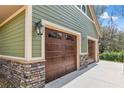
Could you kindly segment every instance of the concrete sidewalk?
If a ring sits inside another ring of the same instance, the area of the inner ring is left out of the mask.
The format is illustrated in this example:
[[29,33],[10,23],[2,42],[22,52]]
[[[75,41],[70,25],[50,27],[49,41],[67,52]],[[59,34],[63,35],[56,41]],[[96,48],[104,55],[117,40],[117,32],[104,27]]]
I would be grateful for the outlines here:
[[81,75],[67,84],[62,87],[64,88],[124,88],[124,79],[123,68],[123,64],[119,63],[107,62],[99,62],[98,65],[85,73]]
[[124,81],[123,68],[123,64],[119,63],[107,62],[103,62],[103,61],[96,64],[97,63],[95,63],[88,66],[88,68],[78,71],[73,72],[52,82],[48,83],[46,86],[46,88],[50,88],[54,87],[55,88],[59,87],[66,88],[116,88],[114,87],[118,88],[122,88],[120,87],[124,88]]

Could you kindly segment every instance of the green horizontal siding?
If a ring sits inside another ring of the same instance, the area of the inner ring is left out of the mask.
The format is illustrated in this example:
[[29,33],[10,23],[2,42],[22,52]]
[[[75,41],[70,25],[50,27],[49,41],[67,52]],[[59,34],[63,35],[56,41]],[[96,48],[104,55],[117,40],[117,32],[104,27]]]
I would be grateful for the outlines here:
[[0,28],[0,55],[4,55],[18,57],[24,57],[24,45],[25,41],[24,43],[25,36],[24,38],[25,34],[24,32],[25,30],[25,12],[23,12],[19,14],[11,20],[6,24]]
[[[46,20],[62,26],[76,31],[81,33],[81,34],[83,38],[81,42],[82,42],[81,49],[82,52],[87,52],[87,35],[97,38],[97,34],[95,30],[96,30],[93,23],[85,16],[76,8],[74,7],[76,6],[70,5],[61,5],[55,6],[49,5],[45,6],[47,5],[35,5],[32,10],[33,14],[33,27],[34,28],[34,24],[42,19],[45,19]],[[40,36],[37,35],[34,29],[33,29],[33,42],[32,42],[33,44],[32,48],[33,54],[32,52],[33,57],[40,57],[41,55],[41,41]]]
[[35,32],[34,25],[32,31],[33,31],[32,34],[32,57],[41,57],[41,36],[39,35],[37,35],[36,30]]

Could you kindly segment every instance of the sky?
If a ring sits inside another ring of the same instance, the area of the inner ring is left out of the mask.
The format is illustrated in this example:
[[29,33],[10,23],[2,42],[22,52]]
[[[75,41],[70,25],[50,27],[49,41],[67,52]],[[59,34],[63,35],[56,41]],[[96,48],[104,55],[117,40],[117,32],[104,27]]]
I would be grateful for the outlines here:
[[112,18],[114,22],[117,26],[119,30],[124,30],[124,16],[120,15],[122,14],[122,10],[124,10],[124,6],[120,5],[122,6],[116,5],[107,5],[109,6],[105,6],[107,7],[103,13],[100,17],[100,18],[104,20],[102,25],[104,26],[108,25],[109,22],[111,18]]

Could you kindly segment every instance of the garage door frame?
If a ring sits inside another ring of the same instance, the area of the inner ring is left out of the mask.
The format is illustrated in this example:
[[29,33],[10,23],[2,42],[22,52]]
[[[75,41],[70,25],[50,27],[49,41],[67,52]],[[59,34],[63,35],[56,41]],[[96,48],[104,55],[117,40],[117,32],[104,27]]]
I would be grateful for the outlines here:
[[89,44],[88,46],[88,40],[91,40],[95,42],[95,61],[98,61],[98,39],[95,38],[90,36],[87,36],[87,54],[89,50],[88,49]]
[[[76,66],[77,70],[80,68],[80,61],[81,47],[81,33],[75,31],[67,28],[59,25],[57,24],[55,24],[46,20],[42,19],[41,21],[43,26],[45,27],[43,28],[49,28],[55,30],[65,33],[71,34],[76,36],[77,39],[76,40],[77,43],[76,44],[77,48],[76,46],[77,50],[76,49],[77,53],[77,55],[76,53],[77,57],[76,64],[77,68]],[[41,50],[42,54],[42,58],[45,59],[45,29],[44,30],[44,32],[42,36],[40,37],[42,38],[41,41],[41,46],[42,50],[41,48],[42,52]]]

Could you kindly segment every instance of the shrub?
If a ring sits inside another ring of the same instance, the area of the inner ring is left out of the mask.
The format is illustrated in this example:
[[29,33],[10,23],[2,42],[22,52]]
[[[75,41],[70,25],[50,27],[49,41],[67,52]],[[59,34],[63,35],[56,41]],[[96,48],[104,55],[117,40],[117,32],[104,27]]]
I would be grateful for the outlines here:
[[124,51],[120,51],[122,52],[105,52],[101,54],[100,55],[100,59],[105,60],[119,62],[124,62]]

